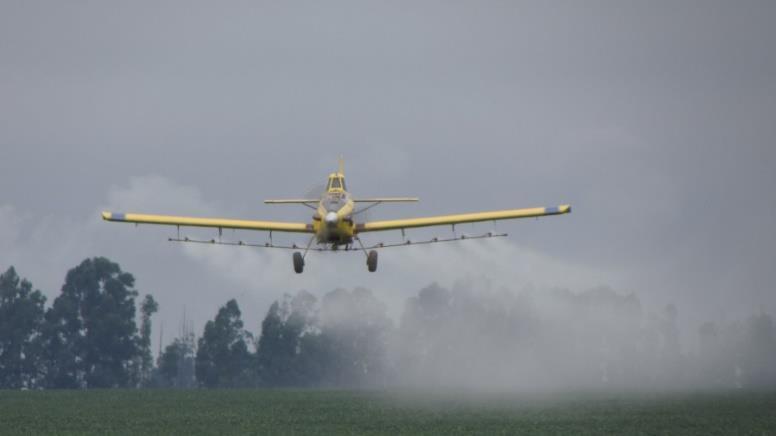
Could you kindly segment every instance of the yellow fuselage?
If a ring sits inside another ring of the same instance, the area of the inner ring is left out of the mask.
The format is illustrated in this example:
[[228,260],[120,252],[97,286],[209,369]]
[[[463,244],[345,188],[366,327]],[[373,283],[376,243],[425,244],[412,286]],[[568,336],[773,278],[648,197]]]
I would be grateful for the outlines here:
[[342,175],[334,173],[330,176],[328,189],[323,195],[313,218],[313,227],[318,243],[330,243],[336,245],[350,244],[353,239],[355,225],[353,218],[354,203],[348,192],[344,190],[344,179]]

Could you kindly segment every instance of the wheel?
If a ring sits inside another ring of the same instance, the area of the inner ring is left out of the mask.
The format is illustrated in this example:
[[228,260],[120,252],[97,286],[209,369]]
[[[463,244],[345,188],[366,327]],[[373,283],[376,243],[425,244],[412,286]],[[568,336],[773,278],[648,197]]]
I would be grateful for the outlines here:
[[299,252],[294,252],[293,255],[293,263],[294,271],[298,274],[303,272],[304,264],[304,259],[301,253]]
[[373,250],[368,253],[367,259],[367,263],[368,271],[371,272],[375,272],[377,268],[378,254],[375,250]]

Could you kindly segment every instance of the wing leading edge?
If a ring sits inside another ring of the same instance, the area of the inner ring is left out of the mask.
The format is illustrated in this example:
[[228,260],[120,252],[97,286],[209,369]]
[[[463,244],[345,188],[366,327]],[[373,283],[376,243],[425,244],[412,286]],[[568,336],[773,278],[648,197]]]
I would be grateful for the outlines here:
[[356,226],[356,231],[360,233],[366,232],[392,230],[421,227],[499,220],[536,217],[565,214],[571,212],[571,205],[561,205],[554,207],[543,207],[505,210],[448,215],[418,218],[380,221],[367,222]]
[[146,224],[200,227],[204,227],[228,229],[237,229],[267,231],[295,232],[300,233],[313,233],[312,225],[306,223],[246,220],[227,219],[217,218],[202,218],[179,216],[157,215],[126,213],[102,212],[102,218],[107,221]]
[[377,197],[375,198],[357,198],[352,200],[356,203],[372,203],[405,202],[417,202],[420,200],[416,197]]

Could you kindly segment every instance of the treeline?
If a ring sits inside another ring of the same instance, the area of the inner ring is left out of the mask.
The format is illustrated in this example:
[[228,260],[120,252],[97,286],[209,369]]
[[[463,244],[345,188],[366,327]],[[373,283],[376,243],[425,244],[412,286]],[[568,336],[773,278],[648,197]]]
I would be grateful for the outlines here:
[[215,319],[207,322],[202,335],[196,342],[192,334],[185,334],[166,347],[159,358],[159,368],[152,385],[167,387],[353,387],[384,386],[388,383],[389,368],[388,343],[393,327],[385,312],[385,308],[368,290],[358,289],[351,292],[339,289],[326,294],[320,302],[312,294],[302,291],[293,296],[288,295],[272,305],[262,323],[260,336],[256,339],[244,328],[239,308],[235,300],[231,300],[219,309]]
[[147,383],[152,374],[153,364],[150,348],[150,317],[159,307],[150,295],[146,295],[141,305],[141,329],[136,326],[136,292],[133,275],[122,271],[118,265],[104,258],[86,259],[67,273],[60,295],[56,297],[50,307],[45,307],[46,297],[38,290],[34,290],[30,282],[20,278],[12,266],[0,276],[0,388],[12,389],[29,388],[93,388],[136,387]]
[[[760,313],[738,322],[706,322],[689,335],[680,335],[678,310],[670,304],[658,313],[645,312],[636,295],[622,295],[604,287],[576,294],[565,290],[524,291],[492,290],[485,284],[461,282],[449,290],[433,284],[407,300],[397,326],[387,317],[385,305],[366,289],[335,290],[318,299],[305,291],[286,295],[269,309],[257,338],[244,329],[235,300],[222,307],[195,344],[192,335],[174,341],[161,356],[159,385],[167,386],[246,387],[330,387],[367,388],[393,386],[422,387],[464,387],[494,389],[583,389],[776,388],[776,332],[771,315]],[[694,346],[682,347],[683,339]]]
[[[576,293],[563,290],[513,292],[490,289],[486,283],[461,282],[449,289],[432,284],[407,301],[397,324],[387,316],[385,305],[366,289],[334,290],[319,299],[305,291],[285,295],[269,308],[257,337],[245,328],[236,300],[228,301],[205,326],[200,337],[186,330],[166,346],[154,364],[150,351],[151,317],[159,308],[151,296],[145,296],[136,312],[137,296],[133,277],[105,258],[87,259],[67,274],[61,293],[47,309],[43,295],[11,268],[0,276],[0,388],[192,387],[322,387],[365,388],[395,386],[471,387],[501,389],[738,387],[745,388],[776,388],[776,333],[771,315],[761,313],[738,322],[706,322],[689,335],[680,335],[678,310],[670,304],[659,313],[645,312],[636,296],[620,294],[605,288]],[[682,346],[683,340],[695,346]]]

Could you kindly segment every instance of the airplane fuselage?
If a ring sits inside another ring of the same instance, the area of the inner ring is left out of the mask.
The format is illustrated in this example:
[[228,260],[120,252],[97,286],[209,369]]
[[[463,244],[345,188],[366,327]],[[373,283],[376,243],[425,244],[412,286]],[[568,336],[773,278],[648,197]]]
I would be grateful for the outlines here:
[[355,230],[355,223],[353,219],[354,203],[350,195],[344,188],[344,179],[342,175],[335,173],[330,176],[327,191],[323,194],[313,218],[313,228],[318,244],[333,244],[333,247],[352,243]]

